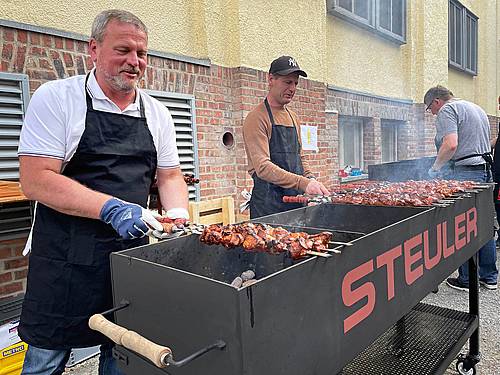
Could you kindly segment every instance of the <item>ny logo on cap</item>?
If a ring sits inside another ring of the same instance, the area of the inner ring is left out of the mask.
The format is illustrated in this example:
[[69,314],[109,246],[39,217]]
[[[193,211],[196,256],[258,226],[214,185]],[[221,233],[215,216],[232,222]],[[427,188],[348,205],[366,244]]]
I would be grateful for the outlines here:
[[297,65],[296,61],[292,58],[291,57],[288,61],[289,65],[294,67],[298,66]]

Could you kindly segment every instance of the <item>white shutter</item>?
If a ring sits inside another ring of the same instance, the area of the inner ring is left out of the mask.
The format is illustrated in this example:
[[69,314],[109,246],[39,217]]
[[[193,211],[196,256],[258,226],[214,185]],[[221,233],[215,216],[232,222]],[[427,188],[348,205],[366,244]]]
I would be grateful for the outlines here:
[[26,75],[4,73],[0,73],[0,180],[19,180],[19,164],[17,156],[17,150],[19,141],[19,137],[23,121],[25,111],[28,99],[28,80]]
[[[28,79],[27,75],[0,72],[0,180],[19,180],[19,164],[17,153],[20,133],[29,96]],[[28,234],[31,224],[31,209],[30,202],[17,202],[0,204],[0,240],[24,237]]]
[[[180,161],[181,169],[184,174],[191,174],[198,177],[198,159],[196,133],[195,121],[194,100],[193,96],[156,91],[152,91],[146,90],[147,93],[159,101],[168,108],[174,122],[176,134],[176,142]],[[200,196],[198,183],[193,186],[189,186],[189,199],[192,201],[198,201]]]

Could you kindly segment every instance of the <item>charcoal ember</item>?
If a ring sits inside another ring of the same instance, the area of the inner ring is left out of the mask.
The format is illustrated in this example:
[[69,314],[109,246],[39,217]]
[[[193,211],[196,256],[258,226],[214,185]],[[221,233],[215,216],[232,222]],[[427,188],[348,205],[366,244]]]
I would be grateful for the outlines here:
[[236,287],[234,288],[238,288],[242,286],[243,282],[242,278],[238,276],[239,277],[237,277],[231,282],[231,286]]
[[247,281],[255,278],[255,274],[254,271],[250,270],[246,270],[248,271],[244,271],[241,275],[241,277],[243,281]]

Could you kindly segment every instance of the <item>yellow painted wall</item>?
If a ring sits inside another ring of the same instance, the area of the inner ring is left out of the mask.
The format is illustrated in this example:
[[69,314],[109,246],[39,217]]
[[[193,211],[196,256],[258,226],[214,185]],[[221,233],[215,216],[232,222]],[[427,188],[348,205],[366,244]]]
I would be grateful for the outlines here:
[[408,87],[405,77],[405,61],[403,51],[400,45],[381,38],[368,31],[334,16],[327,15],[327,36],[326,49],[328,65],[326,79],[328,83],[341,87],[385,96],[404,98],[409,96]]
[[96,14],[103,10],[114,8],[124,9],[133,12],[148,26],[150,38],[149,45],[151,49],[199,58],[207,58],[207,47],[206,32],[204,15],[205,0],[161,0],[157,1],[145,0],[140,1],[126,0],[97,0],[81,1],[69,0],[65,1],[53,0],[0,0],[0,19],[4,19],[39,26],[53,28],[85,35],[89,35],[92,22]]
[[449,86],[456,95],[474,101],[482,106],[491,114],[496,114],[497,83],[500,78],[498,71],[498,5],[492,1],[465,0],[461,2],[479,17],[479,76],[473,77],[448,67],[448,0],[407,0],[407,44],[399,45],[327,13],[327,0],[285,0],[281,1],[259,0],[144,0],[140,1],[120,0],[65,1],[51,0],[0,0],[0,18],[38,26],[47,27],[88,35],[93,18],[101,10],[116,7],[132,11],[144,21],[150,30],[150,49],[198,58],[208,58],[215,64],[229,67],[244,66],[267,71],[271,61],[279,55],[289,54],[295,57],[311,79],[340,87],[389,97],[410,99],[420,103],[427,88],[439,83]]
[[326,10],[326,0],[286,0],[282,1],[260,0],[240,0],[241,64],[250,67],[267,71],[272,60],[282,55],[291,55],[295,57],[303,70],[307,72],[308,78],[319,81],[325,81],[325,73],[328,68],[326,49],[326,28],[325,24]]

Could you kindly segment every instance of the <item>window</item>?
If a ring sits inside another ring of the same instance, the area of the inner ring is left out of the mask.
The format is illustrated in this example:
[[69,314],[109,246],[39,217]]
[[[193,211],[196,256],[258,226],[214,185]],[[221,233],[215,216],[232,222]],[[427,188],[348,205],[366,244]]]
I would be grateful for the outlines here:
[[478,18],[458,2],[454,0],[450,0],[449,5],[449,62],[450,66],[475,75],[477,74],[478,28]]
[[397,39],[401,37],[404,41],[405,33],[404,34],[405,22],[405,6],[404,1],[400,0],[382,0],[378,1],[378,5],[379,3],[378,12],[378,24],[379,30],[384,32],[393,37]]
[[383,163],[397,161],[398,159],[398,128],[399,124],[397,121],[381,120],[381,141],[382,161]]
[[391,40],[401,43],[405,43],[406,33],[406,0],[327,0],[328,4],[328,8],[331,13],[348,21],[375,32]]
[[340,169],[348,165],[352,167],[363,169],[363,120],[359,118],[347,116],[339,116],[339,157]]
[[[145,90],[146,92],[166,106],[169,110],[174,122],[176,134],[176,140],[180,162],[181,169],[184,174],[190,174],[198,176],[198,159],[197,148],[196,131],[194,115],[194,97],[188,95],[165,93],[167,92]],[[197,184],[193,186],[188,186],[189,190],[189,198],[192,202],[200,200],[199,186]]]
[[347,14],[346,15],[350,16],[359,21],[370,24],[372,23],[372,2],[365,0],[338,0],[337,5],[340,9],[338,10]]

